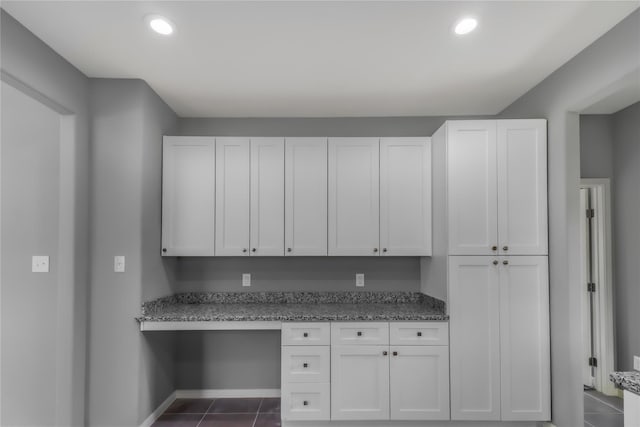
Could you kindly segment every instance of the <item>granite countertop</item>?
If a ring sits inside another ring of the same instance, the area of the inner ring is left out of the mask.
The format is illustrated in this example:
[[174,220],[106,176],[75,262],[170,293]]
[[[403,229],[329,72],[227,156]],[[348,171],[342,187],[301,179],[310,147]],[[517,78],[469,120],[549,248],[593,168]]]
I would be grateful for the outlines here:
[[618,387],[640,395],[640,371],[631,371],[629,372],[615,372],[610,374],[610,380]]
[[376,321],[400,321],[404,320],[425,321],[448,321],[444,302],[424,294],[409,292],[216,292],[214,293],[181,293],[144,303],[142,307],[142,315],[136,319],[141,322],[190,321]]

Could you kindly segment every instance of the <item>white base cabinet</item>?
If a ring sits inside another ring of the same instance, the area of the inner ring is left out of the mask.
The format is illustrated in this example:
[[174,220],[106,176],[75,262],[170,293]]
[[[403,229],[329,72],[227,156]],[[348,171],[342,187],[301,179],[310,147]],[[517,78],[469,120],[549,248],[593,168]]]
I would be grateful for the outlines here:
[[624,427],[640,427],[640,395],[634,393],[624,389],[623,395],[624,411]]

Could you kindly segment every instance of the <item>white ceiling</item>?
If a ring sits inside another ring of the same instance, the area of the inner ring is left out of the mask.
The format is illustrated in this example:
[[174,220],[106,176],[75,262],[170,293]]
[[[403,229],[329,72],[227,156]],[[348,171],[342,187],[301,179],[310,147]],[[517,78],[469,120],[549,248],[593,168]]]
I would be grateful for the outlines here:
[[[330,1],[247,2],[243,1],[2,1],[3,8],[89,77],[144,79],[181,117],[304,117],[454,115],[497,114],[637,8],[639,1],[474,1],[470,2]],[[150,14],[161,14],[175,22],[177,29],[173,36],[165,37],[149,32],[143,19]],[[479,29],[464,38],[451,33],[454,22],[464,14],[479,18]]]

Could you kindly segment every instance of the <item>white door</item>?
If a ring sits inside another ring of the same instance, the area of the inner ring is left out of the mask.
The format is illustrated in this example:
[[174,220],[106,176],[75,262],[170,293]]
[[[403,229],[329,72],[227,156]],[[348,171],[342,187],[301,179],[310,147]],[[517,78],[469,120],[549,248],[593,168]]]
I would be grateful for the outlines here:
[[431,256],[431,138],[381,138],[380,143],[380,237],[381,255]]
[[506,255],[548,255],[547,232],[547,148],[546,119],[530,120],[497,120],[498,212],[499,223],[498,238],[499,253]]
[[331,420],[389,420],[389,363],[388,346],[331,346]]
[[194,137],[164,136],[163,140],[162,203],[162,256],[214,256],[215,242],[215,137]]
[[286,138],[285,145],[285,242],[286,250],[285,255],[298,256],[327,256],[327,138]]
[[390,362],[390,419],[395,420],[446,420],[450,419],[449,406],[449,355],[447,346],[392,346]]
[[449,255],[487,255],[496,254],[498,242],[497,231],[498,222],[497,201],[496,136],[496,122],[489,120],[447,122],[447,182]]
[[250,205],[250,237],[251,255],[262,256],[280,256],[284,255],[284,157],[284,138],[251,138]]
[[216,138],[216,229],[215,250],[216,256],[238,256],[249,255],[250,187],[250,138],[226,137],[224,138]]
[[550,419],[550,367],[548,261],[546,256],[516,256],[502,258],[500,264],[500,276],[501,386],[501,404],[502,420],[511,421],[545,421]]
[[500,420],[500,325],[499,266],[497,257],[477,256],[449,256],[450,354],[451,404],[451,420]]
[[333,256],[356,255],[379,255],[379,138],[330,138],[328,152],[328,254]]

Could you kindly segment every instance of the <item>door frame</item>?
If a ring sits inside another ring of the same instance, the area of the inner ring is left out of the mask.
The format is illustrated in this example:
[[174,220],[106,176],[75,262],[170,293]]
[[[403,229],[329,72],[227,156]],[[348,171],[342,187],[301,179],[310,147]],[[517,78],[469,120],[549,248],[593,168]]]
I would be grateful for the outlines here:
[[[611,187],[609,178],[591,178],[580,180],[580,189],[592,189],[592,204],[595,214],[593,218],[594,238],[593,246],[594,260],[594,280],[596,284],[596,291],[594,303],[595,311],[594,335],[595,347],[595,353],[598,363],[595,378],[595,389],[607,395],[617,395],[618,393],[615,387],[608,377],[609,373],[613,372],[615,356],[614,345],[613,310],[613,282],[611,204]],[[581,217],[586,213],[580,212]]]

